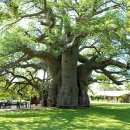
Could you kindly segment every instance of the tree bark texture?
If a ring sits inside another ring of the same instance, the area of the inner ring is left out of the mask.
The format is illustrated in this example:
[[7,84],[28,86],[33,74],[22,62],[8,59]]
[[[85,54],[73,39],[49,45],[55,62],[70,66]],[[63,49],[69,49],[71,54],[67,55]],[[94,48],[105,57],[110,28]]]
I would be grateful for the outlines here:
[[62,65],[56,64],[58,65],[53,64],[53,66],[51,63],[51,68],[49,65],[49,68],[52,79],[50,86],[48,90],[48,94],[47,105],[50,106],[56,106],[62,108],[69,108],[82,107],[86,107],[90,106],[89,98],[87,93],[89,81],[89,79],[91,76],[91,69],[85,64],[78,66],[77,67],[78,55],[78,45],[76,45],[72,48],[70,48],[64,51],[62,55],[61,64]]
[[86,87],[85,86],[83,82],[84,81],[78,81],[79,83],[78,87],[79,85],[79,96],[78,94],[79,98],[78,100],[79,106],[80,107],[89,107],[90,106],[90,102],[89,97],[87,93],[88,92],[88,88]]
[[78,105],[78,97],[79,89],[77,83],[77,58],[78,50],[78,46],[76,46],[74,47],[70,49],[69,49],[62,54],[62,60],[61,65],[62,63],[62,69],[61,73],[62,79],[61,87],[58,95],[57,106],[62,107],[77,107]]
[[55,107],[56,106],[57,96],[58,87],[57,83],[51,83],[50,87],[48,91],[48,95],[47,104],[48,106]]

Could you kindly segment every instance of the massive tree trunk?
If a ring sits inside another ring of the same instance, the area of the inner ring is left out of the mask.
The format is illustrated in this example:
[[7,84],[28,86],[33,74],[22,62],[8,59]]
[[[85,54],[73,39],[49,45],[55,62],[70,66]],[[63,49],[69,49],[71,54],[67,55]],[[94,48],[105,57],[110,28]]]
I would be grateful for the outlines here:
[[49,88],[48,92],[48,96],[47,105],[53,107],[55,107],[57,102],[57,97],[58,85],[59,84],[55,83],[52,82]]
[[90,102],[89,97],[87,91],[88,93],[88,86],[85,85],[83,81],[78,81],[79,83],[79,100],[78,98],[79,107],[89,107],[90,106]]
[[84,107],[89,107],[90,105],[89,97],[87,91],[88,93],[88,86],[90,83],[92,71],[91,66],[88,62],[87,64],[83,64],[79,65],[77,69],[78,69],[78,81],[79,91],[80,89],[79,94],[79,106]]
[[58,88],[60,79],[61,71],[60,73],[61,68],[60,63],[55,59],[50,60],[52,61],[48,61],[48,65],[51,78],[50,85],[48,89],[48,94],[47,105],[52,107],[56,106],[57,102],[57,98]]
[[91,78],[91,74],[92,70],[89,67],[84,64],[77,66],[78,56],[78,45],[75,45],[74,47],[67,50],[62,54],[61,68],[54,65],[54,67],[50,66],[52,67],[49,69],[51,72],[52,81],[49,88],[48,93],[48,100],[47,102],[48,106],[57,106],[63,108],[67,108],[82,107],[86,107],[90,106],[89,98],[87,93],[89,81],[90,76]]
[[57,106],[62,107],[77,107],[78,105],[78,97],[79,89],[77,83],[77,59],[78,49],[78,45],[74,46],[74,47],[67,50],[62,54],[62,60],[61,64],[62,66],[62,70],[61,74],[62,78],[61,81],[62,79],[61,87],[58,95]]

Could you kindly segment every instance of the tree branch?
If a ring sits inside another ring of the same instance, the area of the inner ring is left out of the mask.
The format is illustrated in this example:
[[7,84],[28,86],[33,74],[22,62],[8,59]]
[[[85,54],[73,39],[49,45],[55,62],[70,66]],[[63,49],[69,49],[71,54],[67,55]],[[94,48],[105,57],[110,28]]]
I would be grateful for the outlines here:
[[36,85],[35,79],[33,75],[34,73],[33,74],[29,71],[27,71],[31,77],[31,79]]
[[[26,82],[27,80],[28,85],[30,85],[34,88],[40,93],[41,88],[40,87],[39,85],[32,82],[31,80],[24,76],[16,74],[13,72],[8,70],[6,71],[12,75],[12,76],[17,78],[24,79]],[[16,83],[16,82],[15,81],[15,83]],[[20,83],[20,82],[19,81],[19,83]]]
[[[119,7],[121,7],[122,4],[118,4],[120,3],[116,4],[112,6],[107,7],[98,11],[93,12],[91,16],[90,17],[90,18],[96,15],[98,15],[102,13],[110,10],[111,8],[111,10],[116,9]],[[108,2],[110,1],[106,2],[106,3],[110,3]],[[103,5],[102,4],[102,6],[103,6]]]
[[18,22],[24,18],[32,17],[37,16],[41,14],[45,13],[45,10],[43,10],[36,13],[30,14],[28,14],[22,15],[19,19],[15,20],[15,21],[8,24],[6,24],[3,28],[2,26],[2,30],[1,28],[2,32],[8,29],[14,24]]
[[20,85],[18,90],[19,91],[17,91],[19,95],[23,98],[23,95],[20,91],[27,87],[25,84],[23,87],[20,87]]
[[36,57],[44,60],[45,62],[46,63],[47,63],[51,76],[55,76],[56,74],[59,70],[61,66],[60,67],[60,63],[50,52],[42,51],[35,51],[30,48],[26,48],[28,47],[24,48],[21,48],[21,52],[22,51],[27,55],[32,58]]
[[6,83],[4,87],[6,90],[11,86],[15,78],[14,76],[10,81],[9,81],[7,78]]
[[105,63],[108,65],[112,65],[116,66],[120,68],[130,69],[130,65],[128,64],[123,63],[119,61],[113,60],[109,60]]
[[67,50],[71,48],[77,44],[78,43],[77,40],[81,35],[82,34],[78,34],[74,36],[72,40],[69,44],[64,44],[64,50]]
[[100,52],[101,51],[97,51],[99,50],[94,46],[85,46],[81,48],[80,47],[79,52],[83,50],[84,49],[88,48],[92,48],[95,49],[98,54],[101,55]]
[[[90,67],[91,65],[91,68],[95,70],[96,69],[102,69],[107,67],[108,66],[113,65],[117,67],[126,69],[130,69],[130,65],[128,64],[123,63],[119,61],[113,60],[108,60],[104,61],[97,61],[91,62]],[[87,63],[86,62],[86,64],[87,64]]]
[[6,71],[12,75],[12,76],[23,79],[29,83],[30,83],[31,86],[32,84],[31,80],[30,80],[26,77],[21,75],[15,74],[15,73],[8,70]]
[[12,68],[17,64],[22,61],[26,59],[27,58],[26,55],[21,56],[18,60],[17,60],[14,62],[8,63],[10,64],[2,65],[0,66],[1,68],[0,73],[1,73],[7,69]]
[[105,69],[100,69],[103,71],[103,75],[104,74],[111,80],[116,84],[119,85],[123,85],[121,81],[118,81],[109,73],[110,72]]
[[[121,73],[120,71],[116,72],[115,70],[115,72],[106,70],[111,74],[117,74],[117,75]],[[95,70],[96,73],[100,73],[103,74],[103,71]]]
[[44,0],[44,8],[46,11],[47,5],[47,0]]
[[47,65],[43,62],[40,62],[36,64],[33,63],[29,64],[30,63],[24,64],[19,64],[15,67],[26,68],[31,67],[37,70],[40,69],[46,70],[47,69]]

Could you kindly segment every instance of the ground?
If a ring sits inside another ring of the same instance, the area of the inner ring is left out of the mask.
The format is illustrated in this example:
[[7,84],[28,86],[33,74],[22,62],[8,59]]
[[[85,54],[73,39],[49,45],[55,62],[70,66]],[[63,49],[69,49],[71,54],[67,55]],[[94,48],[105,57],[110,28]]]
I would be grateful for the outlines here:
[[4,112],[0,112],[0,130],[123,130],[130,130],[130,104],[91,104],[93,105],[89,108],[81,109],[50,109],[30,110],[9,111]]

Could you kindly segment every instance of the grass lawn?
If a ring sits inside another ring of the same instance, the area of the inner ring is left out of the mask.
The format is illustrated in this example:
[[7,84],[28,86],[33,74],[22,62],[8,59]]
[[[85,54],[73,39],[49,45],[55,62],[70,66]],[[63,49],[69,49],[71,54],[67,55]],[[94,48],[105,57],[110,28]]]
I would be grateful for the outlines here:
[[107,104],[91,104],[93,105],[89,108],[81,109],[64,109],[42,110],[31,110],[17,111],[0,112],[0,130],[130,130],[130,104]]

